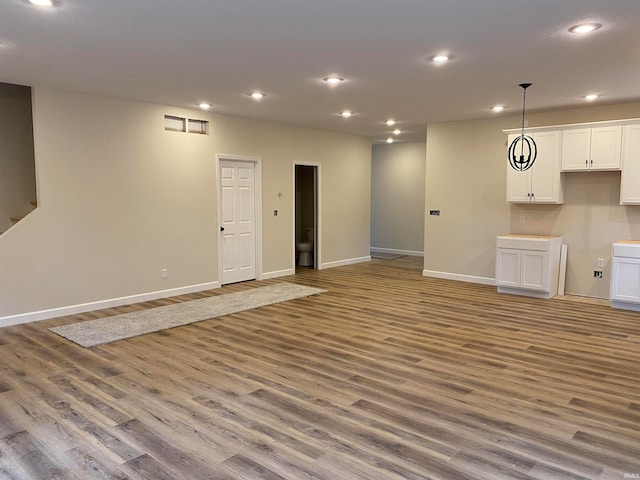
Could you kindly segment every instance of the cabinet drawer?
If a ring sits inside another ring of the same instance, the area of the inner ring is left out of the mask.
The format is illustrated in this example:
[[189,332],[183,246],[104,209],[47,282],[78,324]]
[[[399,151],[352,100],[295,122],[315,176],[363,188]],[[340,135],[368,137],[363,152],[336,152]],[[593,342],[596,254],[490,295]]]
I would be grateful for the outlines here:
[[640,243],[635,243],[617,242],[613,244],[613,257],[640,258]]
[[505,235],[497,237],[497,248],[507,248],[523,250],[545,251],[549,251],[550,240],[558,237],[526,235]]

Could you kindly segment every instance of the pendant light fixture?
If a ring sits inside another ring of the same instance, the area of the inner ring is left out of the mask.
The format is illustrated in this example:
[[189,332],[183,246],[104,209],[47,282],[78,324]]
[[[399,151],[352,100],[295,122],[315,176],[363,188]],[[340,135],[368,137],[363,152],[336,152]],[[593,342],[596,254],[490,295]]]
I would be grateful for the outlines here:
[[521,171],[526,171],[532,167],[537,157],[537,146],[534,140],[531,136],[525,135],[525,120],[526,98],[526,89],[532,85],[531,83],[523,83],[518,85],[523,89],[522,127],[520,135],[513,140],[508,149],[508,157],[509,163],[514,170]]

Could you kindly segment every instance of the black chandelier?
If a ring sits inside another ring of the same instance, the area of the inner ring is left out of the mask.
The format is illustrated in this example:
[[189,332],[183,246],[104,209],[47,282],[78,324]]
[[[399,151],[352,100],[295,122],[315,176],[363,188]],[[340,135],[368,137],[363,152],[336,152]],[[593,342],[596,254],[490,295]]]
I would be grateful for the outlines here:
[[[508,149],[508,157],[509,163],[514,170],[521,171],[526,171],[532,167],[537,157],[537,146],[534,140],[531,136],[525,135],[525,119],[526,97],[526,89],[532,85],[531,83],[522,83],[518,85],[523,89],[522,127],[520,135],[513,140]],[[517,152],[518,147],[520,151],[518,156]]]

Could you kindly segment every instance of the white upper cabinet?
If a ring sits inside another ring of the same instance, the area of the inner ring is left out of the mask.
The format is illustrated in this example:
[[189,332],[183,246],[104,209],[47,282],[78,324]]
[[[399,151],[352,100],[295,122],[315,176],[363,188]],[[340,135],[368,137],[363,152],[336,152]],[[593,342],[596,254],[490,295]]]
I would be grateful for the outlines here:
[[[518,203],[548,203],[552,204],[563,203],[562,188],[560,169],[560,131],[555,131],[528,134],[535,140],[537,148],[537,157],[532,167],[525,172],[514,170],[507,161],[507,202]],[[513,134],[508,136],[508,147],[518,135]]]
[[562,171],[607,170],[619,170],[621,161],[622,125],[610,125],[609,126],[564,130],[562,134]]
[[622,156],[621,192],[620,204],[640,204],[640,124],[635,125],[628,125],[623,128],[623,145]]
[[[617,120],[565,125],[544,126],[527,128],[526,133],[535,140],[538,152],[534,165],[526,172],[515,171],[507,162],[507,202],[516,203],[536,203],[559,204],[563,203],[563,179],[567,172],[602,171],[622,171],[621,177],[620,204],[640,204],[640,118],[632,118]],[[516,137],[521,134],[521,129],[511,129],[502,131],[508,135],[507,148]]]

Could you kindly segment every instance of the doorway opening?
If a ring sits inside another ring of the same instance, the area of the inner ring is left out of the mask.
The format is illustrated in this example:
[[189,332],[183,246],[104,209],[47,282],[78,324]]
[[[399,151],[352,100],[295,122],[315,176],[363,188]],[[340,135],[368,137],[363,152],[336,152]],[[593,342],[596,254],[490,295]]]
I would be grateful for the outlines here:
[[319,252],[320,246],[318,241],[319,237],[318,206],[318,165],[295,164],[295,227],[294,231],[295,247],[295,266],[317,269],[319,264]]

